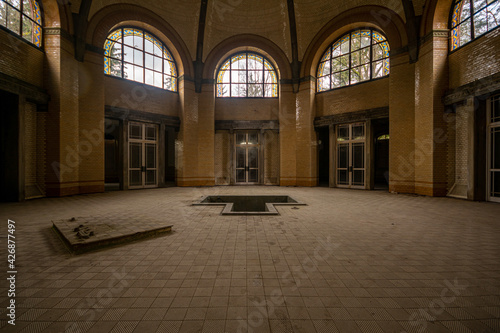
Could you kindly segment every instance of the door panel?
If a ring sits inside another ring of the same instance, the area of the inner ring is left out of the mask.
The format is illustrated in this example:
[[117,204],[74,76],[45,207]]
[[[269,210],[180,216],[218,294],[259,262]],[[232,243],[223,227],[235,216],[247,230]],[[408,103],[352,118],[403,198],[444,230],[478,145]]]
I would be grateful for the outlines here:
[[488,147],[489,145],[488,154],[488,170],[487,174],[488,176],[488,201],[500,202],[500,94],[491,98],[488,102]]
[[365,158],[365,123],[357,123],[355,124],[339,125],[337,128],[337,186],[342,187],[353,187],[364,188],[365,184]]
[[259,139],[259,132],[254,131],[235,132],[235,181],[239,184],[254,184],[259,183],[259,154],[260,150]]
[[135,188],[156,187],[158,183],[158,163],[157,156],[158,144],[157,140],[158,136],[158,126],[153,124],[131,123],[129,125],[129,188]]

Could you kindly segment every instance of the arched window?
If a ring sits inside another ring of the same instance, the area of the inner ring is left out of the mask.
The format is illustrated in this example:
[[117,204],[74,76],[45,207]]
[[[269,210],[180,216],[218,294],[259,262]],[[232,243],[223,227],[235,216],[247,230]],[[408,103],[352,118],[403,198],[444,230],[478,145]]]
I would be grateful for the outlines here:
[[451,51],[455,50],[460,47],[500,25],[500,1],[496,0],[455,0],[451,17],[451,43],[450,47]]
[[148,32],[137,28],[119,28],[110,33],[105,42],[104,47],[105,54],[104,61],[104,72],[108,75],[119,77],[153,86],[171,91],[177,91],[177,69],[174,59],[166,46],[157,38]]
[[42,21],[40,9],[38,2],[35,0],[0,0],[0,25],[22,37],[29,42],[40,48],[42,44]]
[[383,77],[389,74],[389,44],[384,36],[378,31],[371,29],[359,29],[346,34],[337,40],[327,48],[320,61],[317,73],[317,91],[320,92],[342,87],[378,78]]
[[217,97],[278,97],[278,84],[276,70],[269,60],[263,56],[256,53],[244,52],[230,56],[220,67],[217,74]]

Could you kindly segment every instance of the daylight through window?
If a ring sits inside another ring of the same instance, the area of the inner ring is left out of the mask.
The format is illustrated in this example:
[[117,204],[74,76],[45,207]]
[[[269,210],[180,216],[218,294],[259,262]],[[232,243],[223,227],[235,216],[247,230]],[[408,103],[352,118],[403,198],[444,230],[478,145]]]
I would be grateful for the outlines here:
[[371,29],[359,29],[351,32],[343,36],[330,45],[323,55],[318,66],[317,77],[317,91],[320,92],[342,87],[386,76],[389,74],[389,44],[384,36],[378,31]]
[[172,91],[177,91],[177,70],[175,62],[170,52],[162,42],[151,34],[143,30],[135,28],[119,28],[111,33],[106,40],[104,47],[105,52],[104,63],[104,72],[108,75],[119,77]]

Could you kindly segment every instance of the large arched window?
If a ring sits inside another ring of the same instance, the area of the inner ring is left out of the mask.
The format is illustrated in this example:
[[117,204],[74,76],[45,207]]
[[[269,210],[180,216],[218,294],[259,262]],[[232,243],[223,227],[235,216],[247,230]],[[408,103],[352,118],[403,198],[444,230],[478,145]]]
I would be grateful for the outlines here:
[[455,0],[451,20],[451,43],[450,47],[452,51],[482,35],[500,25],[500,1],[496,0]]
[[337,40],[327,48],[320,61],[317,73],[317,91],[320,92],[342,87],[374,79],[383,77],[389,74],[389,44],[384,36],[378,31],[371,29],[359,29],[346,34]]
[[217,76],[217,97],[278,97],[278,84],[276,70],[269,60],[263,56],[255,53],[243,52],[231,56],[223,62],[218,71]]
[[172,91],[177,91],[177,70],[175,62],[170,52],[162,42],[151,34],[141,29],[135,28],[119,28],[111,33],[106,40],[104,47],[105,54],[104,61],[104,72],[108,75],[119,77],[146,84]]
[[38,2],[35,0],[0,0],[0,25],[22,37],[29,42],[40,48],[42,44],[42,22],[40,8]]

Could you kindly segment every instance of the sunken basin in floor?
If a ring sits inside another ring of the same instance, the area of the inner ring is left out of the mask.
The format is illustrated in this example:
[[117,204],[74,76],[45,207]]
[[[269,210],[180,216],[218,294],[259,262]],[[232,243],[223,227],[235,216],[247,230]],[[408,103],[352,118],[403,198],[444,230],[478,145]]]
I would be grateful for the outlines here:
[[274,206],[277,205],[306,205],[289,196],[283,195],[245,195],[241,196],[233,195],[216,195],[212,196],[206,196],[193,205],[224,205],[221,215],[279,215],[279,213]]

